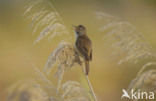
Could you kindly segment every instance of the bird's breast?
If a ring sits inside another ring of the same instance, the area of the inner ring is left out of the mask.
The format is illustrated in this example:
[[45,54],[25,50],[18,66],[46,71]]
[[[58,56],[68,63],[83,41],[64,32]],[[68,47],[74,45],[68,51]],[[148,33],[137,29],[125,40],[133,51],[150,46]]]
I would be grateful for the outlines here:
[[75,35],[76,39],[77,39],[79,35],[78,34],[75,30]]

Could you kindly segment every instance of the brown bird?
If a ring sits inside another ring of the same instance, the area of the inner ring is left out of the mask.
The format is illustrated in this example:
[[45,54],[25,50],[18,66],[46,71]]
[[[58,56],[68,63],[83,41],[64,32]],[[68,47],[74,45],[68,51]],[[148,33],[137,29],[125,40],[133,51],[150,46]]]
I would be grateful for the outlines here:
[[78,25],[80,26],[74,26],[74,28],[76,36],[76,40],[75,45],[78,51],[83,58],[84,58],[85,64],[86,75],[90,74],[89,73],[89,61],[93,60],[92,59],[92,43],[88,36],[87,37],[86,28],[82,25]]

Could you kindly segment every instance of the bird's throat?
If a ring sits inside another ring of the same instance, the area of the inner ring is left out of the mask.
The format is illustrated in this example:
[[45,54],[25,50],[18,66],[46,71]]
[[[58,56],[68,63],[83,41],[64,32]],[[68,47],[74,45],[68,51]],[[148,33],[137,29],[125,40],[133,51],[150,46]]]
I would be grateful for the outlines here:
[[76,31],[75,34],[76,40],[79,36],[77,32]]
[[79,32],[75,32],[75,36],[77,39],[80,35],[81,36],[85,35],[85,33],[79,33],[81,32],[77,33]]

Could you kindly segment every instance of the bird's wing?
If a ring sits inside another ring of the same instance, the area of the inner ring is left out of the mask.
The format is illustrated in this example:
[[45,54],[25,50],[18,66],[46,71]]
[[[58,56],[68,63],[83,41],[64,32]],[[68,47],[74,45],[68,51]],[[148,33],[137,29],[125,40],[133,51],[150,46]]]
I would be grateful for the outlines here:
[[78,38],[76,42],[76,46],[80,53],[84,56],[86,60],[90,60],[90,56],[92,48],[91,50],[91,42],[88,37],[82,36]]

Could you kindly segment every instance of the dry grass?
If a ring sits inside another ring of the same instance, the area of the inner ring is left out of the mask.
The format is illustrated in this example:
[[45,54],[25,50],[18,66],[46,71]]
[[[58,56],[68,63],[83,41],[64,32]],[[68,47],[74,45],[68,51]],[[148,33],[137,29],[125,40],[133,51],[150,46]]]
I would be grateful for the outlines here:
[[[88,77],[86,77],[87,81],[90,84],[88,85],[91,89],[91,94],[89,94],[86,90],[82,88],[78,82],[68,81],[64,84],[62,84],[62,82],[63,76],[65,71],[71,69],[72,66],[73,68],[75,63],[76,63],[82,66],[82,62],[79,57],[79,55],[76,51],[76,50],[72,44],[64,42],[60,42],[60,43],[56,49],[50,54],[44,68],[44,73],[40,72],[36,68],[36,71],[42,79],[40,84],[46,85],[47,88],[51,88],[51,91],[57,92],[55,94],[51,92],[50,97],[51,95],[51,101],[91,101],[91,98],[88,96],[92,94],[92,95],[94,99],[95,95],[91,86],[91,84]],[[57,36],[59,36],[65,34],[69,34],[69,33],[61,17],[53,5],[47,0],[35,0],[33,1],[29,0],[25,0],[25,4],[24,11],[25,9],[24,16],[29,20],[30,20],[34,35],[36,33],[40,33],[40,34],[34,42],[34,43],[38,43],[41,40],[46,37],[48,37],[48,39],[52,39]],[[44,74],[45,73],[48,74],[49,74],[56,63],[57,67],[57,71],[54,75],[57,77],[58,81],[57,85],[53,85],[53,83],[49,80],[47,78]],[[52,95],[54,94],[55,96]]]
[[49,56],[46,64],[45,65],[44,70],[48,75],[51,70],[53,66],[53,65],[57,63],[59,66],[58,68],[58,73],[59,71],[59,70],[64,69],[68,70],[69,69],[76,63],[80,65],[81,65],[81,62],[78,54],[72,44],[64,42],[61,42],[58,46]]
[[55,75],[58,79],[58,90],[59,90],[61,82],[63,78],[64,73],[65,71],[70,69],[75,63],[81,64],[81,62],[78,54],[72,44],[66,43],[67,42],[63,42],[61,43],[60,43],[56,49],[52,52],[48,58],[47,62],[44,68],[44,72],[48,74],[49,74],[51,70],[54,66],[56,63],[58,66],[58,68],[56,73],[55,74]]
[[72,44],[64,42],[60,43],[56,49],[51,53],[44,68],[44,72],[46,72],[46,74],[50,74],[49,73],[54,66],[54,64],[57,64],[58,66],[57,71],[55,75],[58,77],[57,91],[58,93],[61,86],[61,82],[63,78],[64,73],[66,70],[70,70],[72,66],[73,68],[75,63],[80,65],[81,67],[82,65],[83,72],[85,76],[87,82],[90,89],[90,91],[92,98],[96,101],[97,101],[97,98],[96,97],[93,89],[89,79],[88,76],[85,75],[85,71],[82,62],[83,64],[83,60],[80,60],[80,57],[77,51]]
[[[35,72],[40,76],[35,80],[27,81],[23,81],[12,86],[8,91],[8,97],[7,101],[65,101],[90,101],[94,99],[94,101],[98,100],[97,99],[93,90],[90,82],[88,76],[85,77],[88,82],[88,86],[90,87],[90,92],[85,89],[79,82],[75,81],[71,81],[69,80],[64,83],[62,83],[63,76],[65,71],[69,70],[73,67],[75,63],[83,67],[83,62],[79,57],[79,55],[72,44],[64,42],[60,42],[57,48],[53,50],[53,51],[49,56],[45,65],[43,73],[36,69],[35,68]],[[123,21],[120,19],[105,13],[101,12],[96,12],[96,19],[104,23],[99,29],[98,31],[104,35],[103,41],[106,43],[102,46],[107,46],[108,49],[113,50],[112,55],[115,56],[122,56],[121,60],[120,58],[117,64],[121,64],[127,62],[137,63],[142,60],[156,57],[155,53],[149,43],[145,39],[142,33],[139,32],[133,25],[126,21]],[[31,24],[34,34],[40,33],[34,43],[36,43],[43,39],[43,38],[47,37],[52,40],[54,37],[69,33],[62,19],[59,14],[51,3],[47,0],[25,0],[26,6],[23,8],[25,9],[24,16],[31,21]],[[156,92],[155,84],[156,78],[156,73],[155,68],[148,68],[152,65],[156,66],[154,62],[149,61],[143,65],[141,69],[135,79],[130,83],[129,89],[138,89],[152,91]],[[57,85],[55,85],[48,79],[46,74],[50,74],[56,63],[57,67],[57,71],[55,74],[58,79]]]
[[129,87],[129,90],[132,89],[136,90],[139,89],[143,91],[148,91],[148,92],[152,91],[152,92],[156,93],[156,70],[150,70],[148,71],[147,71],[140,75],[135,78],[131,83]]
[[39,41],[48,36],[49,41],[50,40],[57,36],[59,36],[63,34],[67,35],[68,34],[69,34],[67,29],[66,26],[65,26],[63,21],[59,14],[49,0],[25,0],[24,14],[24,18],[25,17],[30,20],[32,29],[33,29],[33,30],[34,35],[36,33],[40,33],[37,38],[34,42],[34,44],[38,43]]
[[142,33],[137,30],[133,25],[126,21],[123,21],[118,18],[112,16],[108,14],[101,12],[96,12],[97,18],[98,19],[102,21],[103,21],[104,25],[99,28],[99,30],[102,34],[105,33],[103,40],[105,41],[104,47],[105,46],[107,46],[108,49],[113,50],[112,55],[115,56],[121,56],[125,55],[118,61],[118,64],[121,64],[127,62],[131,62],[136,63],[141,60],[144,59],[151,58],[155,58],[156,56],[156,55],[152,48],[148,42],[144,37]]
[[[75,49],[72,44],[67,43],[63,42],[58,45],[58,46],[51,54],[49,57],[44,69],[44,71],[43,73],[40,71],[35,67],[34,69],[37,76],[32,80],[25,80],[21,82],[15,84],[10,87],[7,92],[8,92],[8,96],[6,101],[50,101],[93,101],[91,100],[95,97],[93,96],[92,95],[92,88],[91,91],[89,91],[84,88],[83,87],[80,83],[76,81],[72,81],[68,80],[66,82],[62,83],[62,82],[64,71],[69,70],[73,67],[75,63],[81,65],[81,62],[77,53]],[[55,64],[59,65],[58,66],[58,71],[54,74],[57,75],[58,82],[57,85],[54,85],[52,81],[50,81],[44,73],[49,74],[52,69],[54,65]],[[89,81],[88,77],[87,80]],[[91,85],[88,86],[91,87]]]
[[[45,86],[46,85],[41,85],[38,81],[34,80],[26,80],[17,83],[13,85],[8,89],[7,94],[8,95],[6,101],[91,101],[90,97],[89,96],[87,91],[81,86],[79,82],[73,81],[68,81],[61,85],[61,89],[57,95],[56,92],[50,89],[46,89]],[[49,93],[52,92],[54,93]]]
[[136,64],[141,61],[147,59],[149,60],[145,62],[140,69],[135,79],[133,80],[132,81],[129,86],[128,89],[129,93],[133,88],[136,92],[138,89],[142,91],[153,92],[156,94],[156,67],[155,69],[156,63],[155,61],[156,57],[156,53],[143,35],[143,34],[136,29],[133,25],[126,21],[123,21],[120,19],[110,15],[103,12],[96,12],[97,19],[103,21],[104,23],[104,25],[99,28],[99,30],[102,34],[105,33],[103,40],[105,40],[105,44],[104,44],[109,50],[113,50],[112,55],[114,56],[112,57],[119,56],[120,58],[118,64],[126,63],[130,62]]
[[13,85],[9,88],[7,93],[8,96],[6,101],[49,101],[48,98],[49,100],[47,93],[43,90],[41,86],[33,80],[24,80],[26,81],[22,81],[17,83]]

